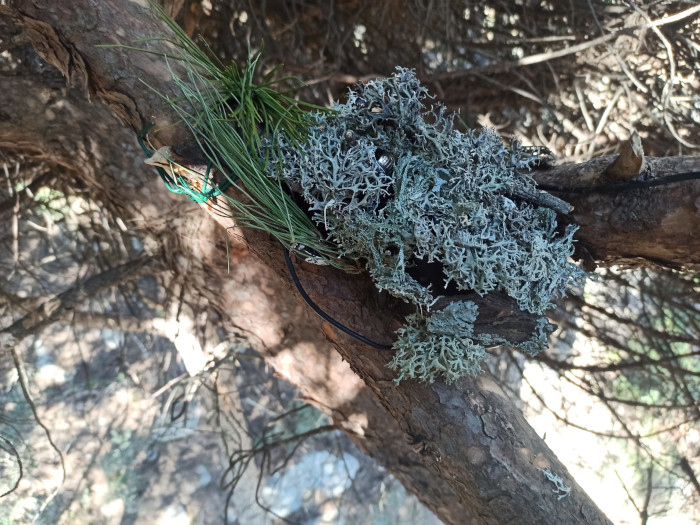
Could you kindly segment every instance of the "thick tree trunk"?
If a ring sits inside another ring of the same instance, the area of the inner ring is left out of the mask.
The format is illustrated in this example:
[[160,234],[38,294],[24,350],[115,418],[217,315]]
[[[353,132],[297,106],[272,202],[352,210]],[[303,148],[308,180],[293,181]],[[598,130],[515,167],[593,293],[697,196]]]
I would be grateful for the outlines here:
[[[236,312],[228,321],[252,338],[271,364],[300,388],[308,400],[332,416],[356,443],[381,462],[446,523],[608,523],[604,517],[490,377],[466,378],[448,387],[440,382],[430,386],[409,380],[396,387],[391,373],[385,366],[392,352],[369,349],[314,318],[297,298],[288,276],[279,245],[264,235],[232,230],[231,239],[239,245],[231,276],[224,275],[225,253],[211,241],[219,235],[205,219],[191,219],[192,224],[180,226],[198,234],[180,237],[177,249],[201,257],[201,269],[193,274],[210,285],[202,287],[222,312]],[[0,14],[15,13],[14,23],[25,29],[36,50],[76,85],[106,104],[133,133],[154,117],[160,126],[172,120],[160,99],[139,80],[167,95],[172,88],[164,63],[151,55],[95,46],[101,44],[128,44],[140,38],[162,35],[165,30],[144,1],[48,1],[16,2],[11,9],[0,7]],[[96,105],[91,107],[72,90],[74,104],[70,118],[62,144],[56,144],[42,123],[47,108],[36,102],[21,111],[0,107],[14,121],[0,124],[0,145],[43,156],[77,174],[88,174],[87,182],[107,186],[117,200],[130,203],[130,213],[139,213],[156,203],[174,202],[145,169],[99,173],[92,166],[121,153],[129,159],[137,159],[132,144],[111,140],[115,127]],[[377,293],[367,277],[346,275],[332,269],[299,264],[299,275],[312,296],[326,311],[375,340],[388,342],[400,321],[396,301]],[[480,329],[514,338],[528,334],[532,320],[500,297],[486,297],[481,304]],[[549,469],[572,488],[570,496],[558,501],[551,484],[539,469]],[[20,84],[24,95],[48,89],[29,79],[3,78],[3,93]],[[157,135],[158,142],[181,148],[188,140],[179,127]],[[650,213],[668,187],[662,186],[639,192]],[[574,219],[591,228],[599,216],[593,208],[586,217],[583,203],[576,202]],[[605,259],[611,247],[596,245],[595,233],[585,242],[598,259]],[[630,215],[615,225],[632,236],[637,229]],[[625,251],[625,257],[650,257],[633,251]],[[149,213],[152,218],[159,212],[157,204]],[[247,245],[256,259],[244,254]],[[697,199],[698,182],[691,183]]]

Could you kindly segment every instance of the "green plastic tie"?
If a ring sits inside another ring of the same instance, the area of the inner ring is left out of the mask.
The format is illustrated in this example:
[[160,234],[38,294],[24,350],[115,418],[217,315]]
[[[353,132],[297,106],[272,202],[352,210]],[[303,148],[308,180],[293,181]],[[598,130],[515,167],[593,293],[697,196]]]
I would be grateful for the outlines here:
[[[202,204],[206,203],[210,198],[218,196],[227,190],[237,178],[236,176],[228,177],[214,188],[208,190],[206,189],[210,179],[211,161],[208,161],[202,191],[199,191],[191,187],[185,178],[172,172],[170,174],[161,167],[155,167],[157,172],[170,192],[177,194],[186,194],[190,199]],[[148,132],[156,123],[150,122],[141,129],[137,134],[137,139],[142,149],[149,158],[152,157],[152,153],[146,145],[143,138],[147,136]]]

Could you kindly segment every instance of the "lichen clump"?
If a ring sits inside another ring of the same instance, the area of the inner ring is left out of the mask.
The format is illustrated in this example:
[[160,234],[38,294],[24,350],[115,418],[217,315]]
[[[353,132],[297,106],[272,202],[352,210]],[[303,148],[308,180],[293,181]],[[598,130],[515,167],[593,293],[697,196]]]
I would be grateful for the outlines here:
[[[449,382],[463,375],[479,373],[489,345],[510,343],[473,331],[478,308],[473,301],[455,301],[443,310],[430,310],[438,298],[446,293],[475,292],[481,296],[498,290],[512,297],[523,310],[542,316],[554,297],[584,275],[571,261],[573,226],[558,233],[555,211],[523,201],[513,195],[536,191],[534,181],[526,173],[535,161],[514,141],[507,147],[492,129],[461,131],[454,129],[454,117],[441,104],[430,104],[430,96],[412,71],[400,68],[389,78],[373,81],[351,90],[346,103],[336,105],[334,113],[318,113],[307,143],[291,147],[281,144],[283,162],[277,169],[293,190],[301,193],[318,225],[323,228],[345,257],[363,263],[379,288],[416,305],[416,313],[408,317],[394,346],[396,353],[389,366],[398,371],[398,380],[410,378],[432,381],[441,376]],[[530,341],[519,346],[533,354],[546,344],[544,319]]]

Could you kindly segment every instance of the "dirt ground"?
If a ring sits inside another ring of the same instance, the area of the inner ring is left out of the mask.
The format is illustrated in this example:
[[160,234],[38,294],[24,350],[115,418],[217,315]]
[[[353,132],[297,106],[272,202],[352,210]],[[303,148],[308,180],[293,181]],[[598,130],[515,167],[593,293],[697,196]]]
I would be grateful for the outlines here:
[[[261,453],[248,463],[235,489],[230,493],[229,457],[257,442],[265,432],[269,440],[279,435],[299,434],[328,423],[324,415],[296,401],[294,388],[274,376],[251,350],[237,348],[241,355],[219,369],[216,385],[226,385],[227,391],[212,392],[212,376],[199,381],[176,379],[188,376],[171,342],[165,338],[110,330],[84,329],[57,324],[25,341],[20,350],[38,414],[64,458],[66,476],[64,480],[58,455],[51,447],[43,429],[33,421],[29,405],[25,402],[13,368],[3,360],[0,431],[19,451],[24,472],[17,491],[0,500],[0,524],[190,524],[273,524],[280,523],[319,524],[425,524],[440,523],[395,481],[352,445],[341,431],[327,432],[301,442],[294,450],[273,450],[264,466]],[[0,461],[0,492],[7,490],[18,476],[17,462],[5,451]]]
[[[143,276],[127,286],[118,286],[85,302],[66,319],[25,338],[15,348],[32,402],[45,429],[38,425],[9,352],[0,355],[0,494],[18,488],[0,499],[0,525],[41,524],[159,525],[203,524],[435,524],[439,521],[339,431],[317,432],[329,423],[323,414],[297,400],[296,389],[272,373],[252,350],[223,330],[215,314],[203,304],[189,320],[162,281]],[[17,243],[0,244],[0,266],[7,271],[0,283],[0,327],[6,327],[36,307],[35,302],[67,290],[79,279],[99,271],[100,265],[110,267],[126,249],[140,251],[143,240],[120,225],[99,205],[43,187],[33,197],[32,205],[13,221],[0,222],[0,232]],[[206,355],[216,357],[216,366],[192,377],[187,371],[202,365],[204,350],[198,346],[199,327],[207,333]],[[289,438],[315,434],[305,439]],[[175,304],[173,311],[162,306]]]

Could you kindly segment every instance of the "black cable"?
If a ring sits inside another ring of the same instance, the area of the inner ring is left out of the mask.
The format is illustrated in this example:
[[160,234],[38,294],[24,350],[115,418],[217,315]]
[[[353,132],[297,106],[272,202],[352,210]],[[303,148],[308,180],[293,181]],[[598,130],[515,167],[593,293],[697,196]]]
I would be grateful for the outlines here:
[[537,185],[538,189],[547,191],[582,194],[589,193],[603,193],[624,190],[647,188],[659,186],[683,181],[700,179],[700,172],[694,171],[667,176],[643,181],[635,180],[622,183],[605,184],[597,186],[577,187],[562,187],[554,185],[540,184]]
[[313,302],[304,289],[293,266],[289,250],[284,246],[285,259],[291,277],[298,291],[307,304],[322,318],[338,329],[358,340],[372,347],[383,350],[389,350],[393,346],[376,343],[357,333],[343,325],[334,319]]

